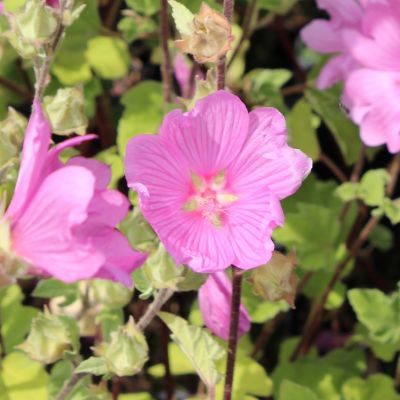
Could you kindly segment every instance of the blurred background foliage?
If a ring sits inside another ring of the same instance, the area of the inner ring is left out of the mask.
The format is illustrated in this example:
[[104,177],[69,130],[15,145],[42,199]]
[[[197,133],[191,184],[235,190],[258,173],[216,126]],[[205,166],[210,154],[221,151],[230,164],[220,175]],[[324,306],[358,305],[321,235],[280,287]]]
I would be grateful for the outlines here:
[[[340,85],[325,91],[315,90],[314,80],[327,58],[308,50],[299,38],[299,30],[313,18],[323,15],[312,0],[237,0],[234,21],[235,48],[241,43],[228,70],[228,87],[242,98],[249,107],[276,106],[287,118],[290,144],[301,149],[315,161],[313,172],[299,192],[284,202],[286,224],[273,235],[280,250],[295,251],[298,262],[296,272],[300,281],[294,311],[284,301],[274,302],[262,300],[253,293],[250,281],[245,281],[242,298],[253,322],[251,332],[240,340],[234,387],[235,399],[318,400],[400,400],[394,386],[400,386],[400,293],[398,289],[400,257],[399,212],[397,204],[388,199],[385,192],[389,179],[385,169],[391,158],[384,148],[363,149],[357,128],[348,118],[340,103]],[[55,95],[59,88],[76,87],[83,89],[88,131],[98,134],[98,141],[83,143],[78,151],[87,156],[94,156],[112,166],[112,185],[127,193],[123,172],[124,148],[131,137],[141,133],[156,133],[165,113],[181,104],[167,105],[163,99],[160,66],[158,0],[76,0],[86,6],[79,19],[70,27],[51,67],[52,80],[45,95]],[[46,368],[15,349],[28,334],[32,320],[43,306],[76,322],[81,336],[78,352],[86,358],[95,342],[106,338],[132,314],[136,319],[142,315],[151,289],[143,274],[136,274],[137,289],[135,293],[96,282],[66,285],[56,281],[23,281],[0,291],[0,333],[1,341],[0,400],[53,399],[73,371],[72,359],[66,358]],[[167,398],[172,390],[178,398],[201,398],[205,388],[195,376],[196,370],[174,341],[168,344],[168,329],[157,319],[149,328],[150,359],[142,373],[130,378],[115,378],[109,382],[96,380],[91,384],[88,376],[81,381],[67,399],[98,399],[141,400]],[[6,121],[9,106],[28,117],[33,93],[33,77],[31,61],[20,58],[6,38],[0,39],[0,119]],[[341,272],[326,296],[322,323],[299,355],[293,358],[312,306],[317,305],[372,209],[381,219],[367,240]],[[16,177],[21,141],[7,142],[7,123],[2,121],[0,141],[0,189],[10,194]],[[165,310],[187,317],[192,325],[203,325],[194,291],[175,294]],[[121,228],[134,245],[155,248],[154,238],[132,212]],[[4,0],[6,10],[11,11],[23,4],[25,0]],[[194,12],[198,11],[202,0],[183,0],[184,4]],[[361,180],[351,181],[354,166],[362,163]],[[186,58],[192,74],[206,71]],[[171,59],[176,60],[177,50],[170,41]],[[6,19],[0,16],[0,30],[7,31]],[[165,257],[153,257],[151,263],[166,263]],[[222,6],[216,1],[208,0],[208,4],[218,10]],[[175,78],[174,87],[178,96],[183,94]],[[217,398],[221,398],[222,382],[217,388]],[[62,155],[65,159],[73,155],[70,151]],[[132,203],[136,204],[136,196],[130,195]],[[169,364],[165,355],[167,345],[169,354]],[[175,34],[171,18],[171,34]]]

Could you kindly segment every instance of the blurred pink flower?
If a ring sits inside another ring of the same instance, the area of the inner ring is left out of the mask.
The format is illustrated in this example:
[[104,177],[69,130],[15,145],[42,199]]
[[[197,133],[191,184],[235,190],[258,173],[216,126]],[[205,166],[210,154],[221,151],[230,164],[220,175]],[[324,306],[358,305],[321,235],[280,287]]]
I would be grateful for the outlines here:
[[[180,89],[181,96],[184,98],[191,98],[194,94],[195,89],[195,85],[191,83],[192,73],[192,69],[184,55],[177,53],[174,63],[174,74]],[[203,73],[201,70],[197,73],[196,77],[201,80],[205,78]]]
[[50,126],[43,114],[40,104],[36,99],[26,133],[19,174],[14,194],[5,216],[10,221],[12,250],[16,255],[32,266],[32,273],[55,277],[65,282],[69,282],[96,277],[110,279],[121,282],[127,285],[131,284],[130,272],[142,264],[147,256],[130,249],[127,239],[114,228],[127,214],[129,205],[127,199],[119,192],[106,189],[112,174],[106,165],[95,160],[79,157],[73,158],[65,165],[59,161],[59,153],[66,148],[74,146],[84,141],[93,139],[94,135],[88,135],[67,140],[48,151],[51,137]]
[[158,135],[141,135],[134,138],[128,143],[125,163],[126,174],[129,186],[138,191],[142,212],[157,233],[167,250],[178,264],[186,264],[198,272],[214,272],[222,270],[233,264],[242,269],[250,269],[266,263],[270,259],[274,246],[270,236],[274,228],[283,224],[284,218],[279,200],[293,194],[311,169],[311,160],[298,150],[290,148],[287,144],[287,135],[284,117],[274,108],[259,108],[249,113],[239,98],[225,91],[218,91],[198,101],[193,110],[184,114],[178,110],[171,111],[165,118]]
[[360,25],[363,9],[357,0],[317,0],[318,7],[327,11],[331,18],[329,20],[317,19],[312,22],[302,29],[301,34],[302,40],[312,49],[320,53],[335,54],[325,65],[321,71],[317,81],[317,88],[324,89],[329,87],[341,80],[345,79],[349,72],[358,65],[348,52],[342,36],[344,28],[353,28],[358,29]]
[[344,38],[349,52],[357,61],[361,67],[350,75],[346,81],[344,94],[352,118],[360,127],[361,138],[367,146],[373,146],[386,144],[390,152],[395,153],[400,151],[400,20],[400,3],[396,0],[388,0],[386,4],[370,4],[363,15],[361,30],[344,30]]
[[54,8],[59,8],[59,0],[46,0],[46,4],[49,6],[53,7]]
[[[200,310],[205,324],[213,333],[224,340],[228,340],[229,335],[230,311],[232,292],[232,284],[225,272],[222,271],[209,275],[206,282],[199,290],[198,297]],[[241,336],[249,331],[251,323],[248,313],[245,307],[241,304],[240,308],[239,325],[238,332],[240,337]]]

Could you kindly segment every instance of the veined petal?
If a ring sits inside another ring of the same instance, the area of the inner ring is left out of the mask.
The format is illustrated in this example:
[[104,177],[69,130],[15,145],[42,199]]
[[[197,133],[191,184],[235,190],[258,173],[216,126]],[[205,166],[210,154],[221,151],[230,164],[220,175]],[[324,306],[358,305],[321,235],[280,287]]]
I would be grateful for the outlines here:
[[21,159],[21,163],[15,190],[12,200],[7,210],[7,217],[15,221],[23,211],[27,204],[32,198],[40,185],[42,175],[46,160],[51,134],[51,129],[49,124],[44,115],[39,101],[35,99],[33,104],[33,108],[26,132],[23,147]]
[[49,175],[43,182],[38,191],[16,223],[12,225],[12,244],[14,252],[40,270],[65,282],[71,282],[81,279],[86,279],[94,276],[104,262],[104,255],[94,248],[89,238],[85,239],[75,237],[74,230],[85,221],[88,215],[88,208],[95,189],[95,177],[87,170],[81,167],[72,166],[60,169]]
[[283,115],[273,108],[260,108],[250,112],[250,129],[249,138],[241,155],[229,170],[229,179],[233,189],[240,197],[242,193],[251,192],[261,184],[267,185],[273,194],[280,199],[284,198],[294,193],[311,170],[312,164],[311,160],[299,150],[287,146],[287,134],[285,121]]
[[216,173],[225,168],[238,156],[247,137],[248,125],[248,113],[245,106],[238,97],[225,91],[218,91],[198,101],[193,109],[185,114],[175,110],[166,117],[160,130],[160,134],[171,143],[173,147],[179,150],[196,173],[206,175]]

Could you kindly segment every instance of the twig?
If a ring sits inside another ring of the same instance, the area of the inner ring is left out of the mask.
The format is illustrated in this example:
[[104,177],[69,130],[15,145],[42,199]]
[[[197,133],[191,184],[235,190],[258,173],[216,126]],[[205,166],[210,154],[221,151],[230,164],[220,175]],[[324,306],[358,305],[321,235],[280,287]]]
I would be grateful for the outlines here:
[[307,84],[305,83],[300,83],[288,87],[282,88],[281,92],[282,96],[289,96],[295,94],[302,94],[307,88]]
[[172,73],[171,60],[168,45],[169,32],[168,9],[168,0],[160,0],[160,23],[161,27],[160,32],[160,37],[162,53],[162,60],[161,69],[163,86],[164,96],[164,100],[169,103],[172,101]]
[[328,157],[323,153],[321,152],[319,156],[319,161],[321,161],[335,176],[340,182],[347,182],[348,180],[347,176],[343,173],[341,169]]
[[110,2],[111,4],[107,11],[107,14],[105,18],[104,23],[105,27],[111,30],[114,26],[115,20],[118,15],[118,10],[119,12],[122,2],[122,0],[113,0]]
[[232,282],[232,293],[230,315],[229,340],[228,343],[228,351],[226,369],[226,374],[224,392],[224,400],[231,400],[232,396],[233,383],[236,354],[238,338],[238,334],[240,311],[241,292],[242,282],[242,272],[232,265],[232,271],[233,275]]
[[[219,62],[217,66],[217,86],[218,90],[224,89],[225,87],[226,62],[226,56],[224,56]],[[224,15],[227,19],[229,21],[231,20],[233,12],[234,6],[234,0],[224,0],[223,3],[223,9]]]
[[16,83],[1,76],[0,77],[0,85],[24,98],[28,99],[30,102],[32,98],[32,95],[25,89]]
[[71,378],[64,386],[58,395],[56,399],[57,400],[65,400],[69,394],[73,389],[77,383],[87,375],[88,374],[82,373],[76,373],[78,374],[73,374]]
[[161,289],[157,294],[154,300],[148,308],[145,313],[139,321],[137,325],[137,328],[142,331],[146,329],[146,328],[161,309],[164,304],[168,301],[173,294],[173,290],[169,289]]
[[257,11],[257,0],[251,0],[246,9],[243,24],[242,30],[242,34],[240,40],[238,44],[234,50],[232,55],[227,65],[227,69],[229,69],[235,59],[240,52],[245,42],[251,35],[253,31],[251,25],[255,11]]

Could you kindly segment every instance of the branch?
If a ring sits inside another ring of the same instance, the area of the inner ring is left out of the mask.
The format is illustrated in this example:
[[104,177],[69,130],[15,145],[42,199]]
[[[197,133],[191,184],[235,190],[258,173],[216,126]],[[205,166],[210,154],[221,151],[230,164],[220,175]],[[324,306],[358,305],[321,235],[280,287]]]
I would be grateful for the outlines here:
[[168,9],[168,0],[160,0],[160,23],[161,27],[160,32],[160,37],[162,53],[162,60],[161,69],[163,86],[164,96],[164,100],[169,104],[172,100],[172,73],[171,60],[168,45],[169,32]]

